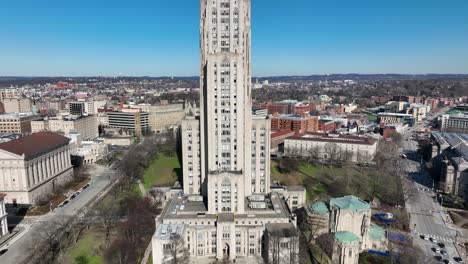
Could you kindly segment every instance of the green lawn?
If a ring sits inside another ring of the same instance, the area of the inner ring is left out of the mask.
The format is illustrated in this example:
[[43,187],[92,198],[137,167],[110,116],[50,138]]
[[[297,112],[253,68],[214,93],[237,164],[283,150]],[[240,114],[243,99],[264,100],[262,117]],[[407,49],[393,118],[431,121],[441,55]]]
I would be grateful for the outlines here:
[[177,156],[167,156],[163,154],[158,154],[152,161],[146,170],[143,177],[143,183],[146,190],[148,190],[153,186],[172,186],[178,179],[177,175],[181,168],[179,161]]
[[77,244],[73,246],[68,250],[67,254],[73,264],[78,256],[86,256],[89,261],[89,264],[105,264],[103,256],[99,255],[99,248],[102,244],[104,240],[102,232],[100,232],[97,230],[88,230],[83,236],[77,243]]
[[[351,168],[332,167],[312,164],[307,162],[302,162],[298,164],[297,169],[289,173],[281,173],[278,168],[278,163],[272,160],[270,170],[272,179],[286,185],[300,185],[305,187],[307,191],[307,201],[313,201],[318,199],[322,199],[326,197],[334,197],[338,195],[346,195],[350,193],[367,198],[359,186],[366,181],[360,172]],[[349,183],[344,189],[343,187],[337,188],[336,185],[343,185],[346,181],[347,178]]]

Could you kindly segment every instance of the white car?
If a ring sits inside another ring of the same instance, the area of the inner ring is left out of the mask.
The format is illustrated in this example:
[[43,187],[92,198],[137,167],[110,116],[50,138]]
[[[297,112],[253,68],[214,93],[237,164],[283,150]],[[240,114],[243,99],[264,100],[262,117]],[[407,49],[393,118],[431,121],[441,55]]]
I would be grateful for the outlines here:
[[430,238],[430,240],[434,243],[438,243],[437,239],[433,238]]

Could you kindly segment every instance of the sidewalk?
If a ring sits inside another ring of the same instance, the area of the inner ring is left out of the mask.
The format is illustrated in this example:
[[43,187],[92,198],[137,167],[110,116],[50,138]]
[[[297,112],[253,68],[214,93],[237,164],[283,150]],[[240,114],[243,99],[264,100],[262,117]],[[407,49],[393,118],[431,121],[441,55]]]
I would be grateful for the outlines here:
[[0,239],[0,250],[7,249],[12,244],[29,232],[31,225],[27,224],[19,224],[11,233],[5,236]]

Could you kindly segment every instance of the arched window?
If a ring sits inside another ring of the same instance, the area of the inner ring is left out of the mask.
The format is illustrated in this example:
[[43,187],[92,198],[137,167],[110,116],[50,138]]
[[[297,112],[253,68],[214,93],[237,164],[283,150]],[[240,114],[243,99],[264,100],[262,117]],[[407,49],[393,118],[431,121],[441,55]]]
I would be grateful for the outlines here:
[[221,67],[230,67],[230,63],[228,58],[225,58],[222,60]]

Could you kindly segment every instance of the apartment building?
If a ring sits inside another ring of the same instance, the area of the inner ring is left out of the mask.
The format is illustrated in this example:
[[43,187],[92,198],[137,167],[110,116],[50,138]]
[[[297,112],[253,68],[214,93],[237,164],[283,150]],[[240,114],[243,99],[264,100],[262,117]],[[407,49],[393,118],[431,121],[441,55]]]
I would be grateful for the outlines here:
[[126,109],[122,111],[116,112],[107,112],[108,120],[108,127],[114,128],[118,128],[130,131],[136,136],[140,136],[144,133],[149,132],[149,114],[146,112],[142,112],[138,109],[134,111],[130,111]]
[[31,102],[29,99],[25,98],[6,98],[2,101],[3,105],[4,113],[25,113],[32,112]]
[[311,132],[315,132],[319,130],[319,121],[318,117],[314,116],[308,116],[307,114],[303,116],[295,115],[274,115],[271,119],[271,130],[291,130],[297,133]]
[[83,140],[93,140],[99,136],[98,123],[96,115],[81,116],[71,115],[65,116],[60,116],[43,120],[31,121],[31,127],[32,133],[43,131],[62,132],[65,134],[69,134],[72,132],[78,132]]
[[11,113],[9,114],[4,114],[0,115],[0,133],[9,133],[26,134],[32,132],[31,126],[31,122],[36,120],[40,120],[41,116],[30,113]]
[[357,163],[371,163],[374,158],[377,151],[377,141],[371,138],[360,136],[343,135],[339,134],[313,133],[302,133],[289,138],[285,139],[285,155],[308,157],[311,155],[315,155],[317,159],[328,160],[348,160]]

